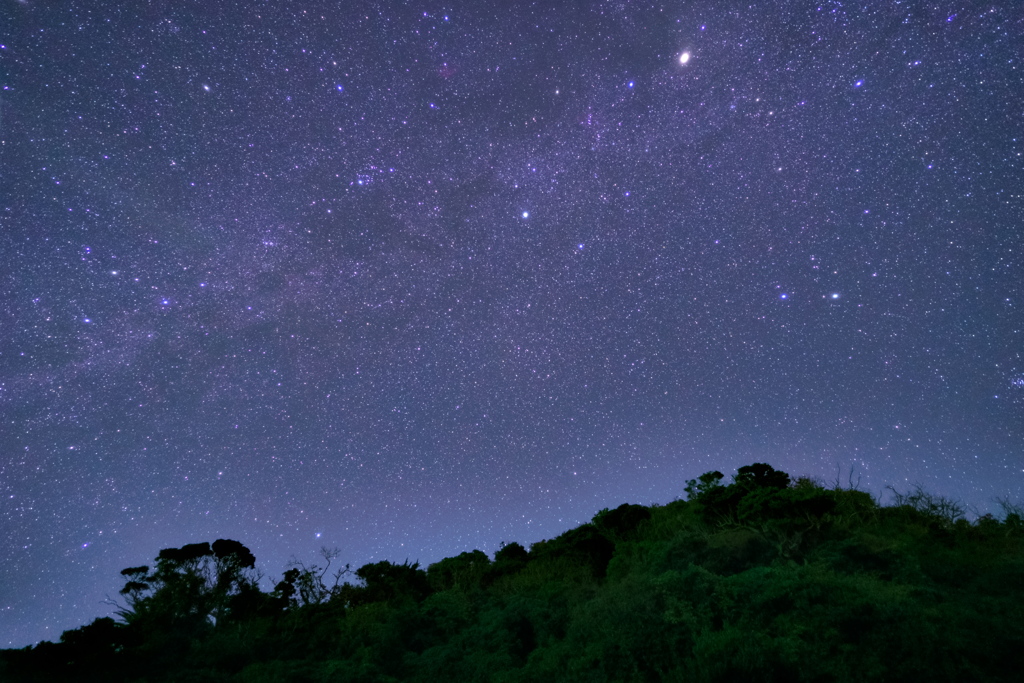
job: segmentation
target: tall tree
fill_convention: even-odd
[[[119,613],[127,623],[142,622],[155,622],[162,625],[200,627],[214,624],[230,617],[247,596],[258,592],[259,575],[255,568],[255,557],[242,543],[233,540],[219,539],[212,544],[205,542],[164,549],[159,552],[154,570],[144,566],[127,568],[121,572],[127,581],[120,592],[127,600],[127,607]]]

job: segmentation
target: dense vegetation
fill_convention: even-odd
[[[490,557],[477,549],[430,565],[373,563],[353,571],[331,569],[334,554],[326,553],[324,566],[291,567],[271,593],[260,591],[254,556],[241,543],[223,540],[160,551],[154,567],[126,568],[119,619],[104,618],[62,635],[59,642],[0,652],[0,679],[15,681],[610,681],[1019,681],[1024,667],[1024,525],[1019,508],[1004,502],[1002,520],[988,514],[968,523],[959,505],[917,489],[885,507],[854,487],[828,487],[757,464],[741,468],[728,485],[717,471],[687,482],[688,499],[650,508],[631,504],[597,513],[592,522],[527,548],[510,542]]]

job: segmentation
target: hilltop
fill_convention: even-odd
[[[687,483],[685,499],[651,507],[627,504],[598,512],[591,522],[529,547],[508,542],[491,556],[477,549],[430,565],[378,562],[355,569],[337,566],[338,553],[325,553],[321,564],[289,567],[272,592],[262,591],[253,554],[238,541],[220,540],[161,550],[153,565],[125,568],[118,619],[104,618],[63,634],[59,642],[0,652],[0,679],[14,681],[625,681],[1017,681],[1024,666],[1024,521],[1019,507],[1004,502],[1002,519],[987,514],[970,523],[956,503],[918,489],[885,506],[856,487],[828,486],[756,463],[739,469],[728,484],[721,472],[708,472]]]

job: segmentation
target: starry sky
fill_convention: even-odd
[[[108,614],[124,567],[150,562],[160,548],[219,538],[240,539],[273,580],[293,557],[310,562],[324,545],[355,566],[382,559],[430,562],[467,550],[549,538],[621,502],[665,503],[682,496],[686,478],[757,462],[829,481],[851,478],[876,495],[917,484],[985,511],[1024,496],[1024,68],[1024,19],[1017,2],[458,2],[149,2],[0,0],[0,647],[23,646]]]

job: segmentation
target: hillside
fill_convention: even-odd
[[[1002,520],[989,514],[969,523],[956,503],[916,490],[883,507],[866,492],[792,478],[761,463],[741,468],[729,484],[715,471],[688,482],[687,499],[649,507],[628,504],[598,513],[591,522],[528,548],[510,542],[491,557],[481,551],[465,552],[426,567],[379,562],[350,571],[328,553],[319,566],[291,567],[271,593],[261,591],[254,557],[240,542],[224,540],[162,550],[153,565],[125,569],[119,620],[104,618],[62,635],[59,642],[0,652],[0,681],[588,681],[1017,681],[1024,666],[1024,521],[1019,508],[1005,503]]]

